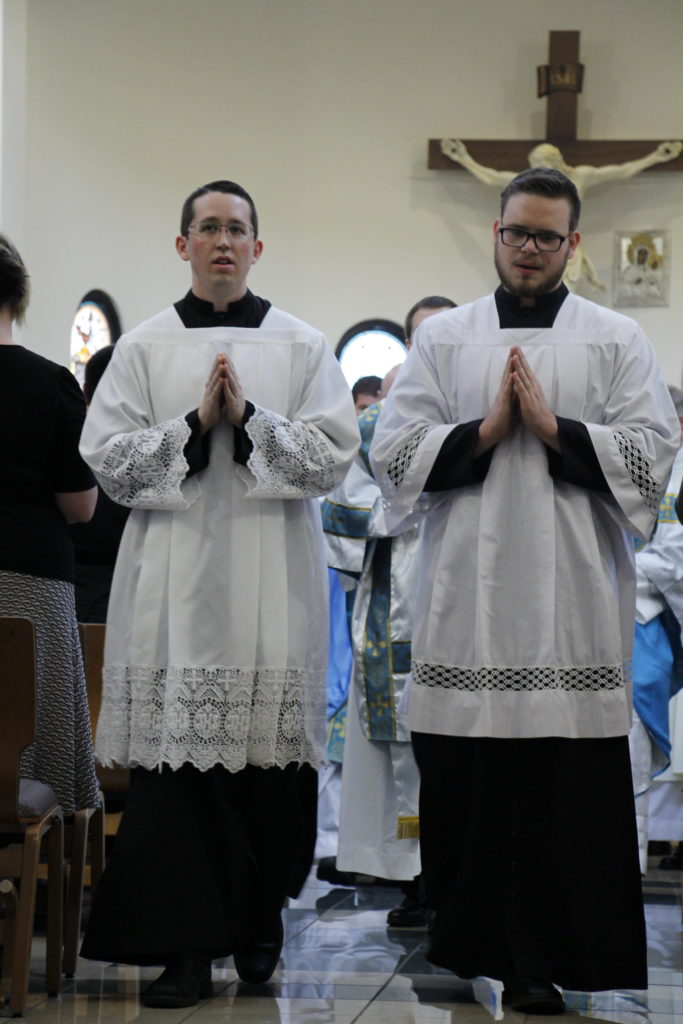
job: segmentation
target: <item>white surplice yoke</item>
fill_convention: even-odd
[[[448,735],[510,738],[615,736],[628,734],[631,716],[628,670],[633,629],[635,595],[633,537],[649,538],[678,443],[679,424],[647,338],[634,321],[571,294],[564,301],[551,329],[501,329],[493,295],[428,319],[418,329],[416,341],[384,405],[370,457],[386,498],[389,525],[425,513],[421,568],[413,636],[410,722],[412,730]],[[554,413],[585,424],[610,491],[601,493],[550,476],[546,446],[519,423],[495,446],[485,479],[442,493],[422,493],[437,455],[454,426],[483,418],[491,410],[511,345],[521,345]]]
[[[217,764],[235,772],[247,764],[282,767],[291,762],[318,764],[324,754],[327,652],[327,585],[318,497],[338,485],[355,456],[359,440],[352,400],[338,363],[322,334],[272,306],[259,328],[185,328],[173,307],[120,338],[110,365],[95,394],[82,435],[81,452],[112,499],[131,507],[115,570],[107,626],[103,700],[96,745],[99,761],[151,768],[189,763],[203,770]],[[227,352],[255,410],[245,428],[253,447],[246,466],[234,462],[234,430],[224,420],[211,430],[209,465],[189,478],[184,448],[192,432],[184,416],[199,404],[214,357]]]

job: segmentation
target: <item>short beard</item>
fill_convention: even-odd
[[[533,298],[547,294],[556,289],[561,282],[568,262],[568,257],[552,277],[543,280],[536,283],[531,282],[514,285],[511,281],[506,271],[500,264],[497,247],[494,251],[494,264],[502,285],[509,294],[521,298]]]

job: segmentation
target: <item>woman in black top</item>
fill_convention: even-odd
[[[98,786],[94,770],[85,685],[74,606],[73,585],[74,576],[73,551],[66,524],[87,521],[94,511],[97,492],[92,474],[78,455],[78,445],[85,409],[79,386],[68,370],[13,343],[12,324],[22,320],[28,301],[28,275],[20,256],[9,241],[0,235],[0,615],[23,615],[33,620],[36,632],[37,683],[37,739],[22,755],[21,774],[51,786],[66,813],[97,804]]]
[[[130,509],[115,502],[98,486],[97,502],[94,514],[89,522],[75,524],[69,530],[74,545],[75,565],[75,595],[77,619],[81,623],[106,623],[109,598],[118,549]],[[105,371],[113,354],[115,345],[111,344],[95,352],[86,364],[83,390],[87,405],[91,402],[98,383]]]

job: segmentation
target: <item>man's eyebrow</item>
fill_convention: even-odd
[[[507,228],[511,228],[524,231],[533,234],[544,234],[555,235],[559,237],[564,237],[562,233],[553,229],[542,228],[538,229],[531,229],[524,225],[512,222],[514,223],[509,223],[501,224],[502,227]]]
[[[238,218],[231,218],[222,222],[218,216],[208,216],[206,217],[200,218],[200,223],[220,223],[233,224],[247,227],[249,226],[246,222],[241,220]]]

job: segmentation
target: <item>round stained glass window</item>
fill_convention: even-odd
[[[113,302],[107,294],[100,290],[92,290],[86,294],[79,304],[72,322],[70,344],[70,369],[83,387],[86,364],[94,352],[117,341],[121,331],[119,317]]]
[[[403,330],[397,323],[385,320],[369,320],[357,324],[345,333],[336,348],[336,354],[347,382],[351,387],[361,377],[373,375],[383,378],[389,370],[406,359],[407,351],[403,339]]]

